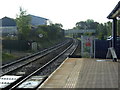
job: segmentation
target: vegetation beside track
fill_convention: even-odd
[[[22,57],[29,55],[33,53],[35,53],[35,51],[30,50],[24,51],[18,51],[10,50],[12,51],[6,50],[4,51],[3,49],[2,56],[2,61],[3,63],[7,63],[15,60]],[[40,50],[41,50],[43,50],[43,49],[51,47],[56,44],[64,41],[64,40],[65,39],[61,40],[57,39],[59,40],[55,40],[49,41],[51,40],[45,41],[40,42]],[[38,51],[36,51],[36,52],[40,51],[38,49]]]
[[[23,44],[23,45],[19,44],[15,45],[14,43],[11,44],[7,42],[7,46],[3,45],[3,49],[2,60],[16,59],[16,57],[19,58],[22,56],[18,54],[19,55],[15,55],[12,53],[18,52],[17,53],[22,51],[24,56],[25,56],[27,55],[23,52],[30,53],[34,53],[43,49],[46,48],[50,47],[64,40],[64,30],[61,28],[63,27],[62,24],[57,24],[59,23],[53,24],[51,23],[50,25],[46,25],[32,26],[30,23],[31,17],[29,17],[29,16],[26,12],[26,10],[23,10],[20,6],[20,12],[17,16],[15,20],[17,25],[18,30],[18,34],[14,36],[17,36],[15,37],[7,36],[5,37],[4,35],[3,40],[9,40],[11,42],[13,40],[17,40],[18,42],[23,41],[25,41]],[[34,42],[38,43],[37,44],[37,51],[32,51],[31,49],[32,45],[30,45]],[[25,46],[26,45],[26,41],[27,41],[27,46]],[[20,48],[24,46],[25,48]],[[7,52],[3,50],[6,50],[7,48]],[[16,48],[14,47],[17,46]],[[18,50],[20,51],[16,51]]]
[[[2,60],[6,60],[10,59],[8,60],[16,58],[18,56],[13,55],[9,53],[2,53]]]

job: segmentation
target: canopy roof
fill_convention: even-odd
[[[120,0],[118,3],[112,11],[107,17],[108,19],[112,19],[118,17],[120,18]]]

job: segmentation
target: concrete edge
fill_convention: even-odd
[[[38,88],[37,90],[43,86],[53,75],[53,73],[54,75],[56,71],[61,67],[62,67],[62,66],[69,58],[68,56],[57,69],[51,74],[50,75]]]

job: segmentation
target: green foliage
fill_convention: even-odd
[[[6,60],[15,58],[16,57],[8,53],[2,53],[2,60]]]
[[[91,36],[94,34],[91,32],[88,33],[84,33],[84,35]]]
[[[76,23],[76,28],[79,29],[96,29],[96,28],[98,24],[97,22],[93,22],[95,21],[91,19],[86,20],[88,21],[81,21]]]
[[[109,22],[102,24],[103,23],[99,24],[98,24],[97,28],[96,31],[97,29],[96,33],[96,37],[99,39],[105,39],[113,33],[111,33],[112,31],[112,23],[110,22]]]
[[[16,36],[2,36],[3,40],[18,40],[18,37]]]
[[[112,23],[110,22],[104,23],[104,24],[93,21],[95,20],[89,19],[85,21],[81,21],[76,23],[76,27],[73,28],[76,29],[80,29],[78,30],[85,29],[83,30],[89,29],[87,30],[91,29],[95,29],[96,31],[96,33],[95,34],[98,39],[105,39],[109,36],[111,35],[112,29]],[[86,33],[83,35],[93,35],[93,33]],[[118,30],[119,36],[120,34],[120,30]],[[118,22],[119,24],[120,22],[120,21]]]
[[[64,38],[64,32],[62,28],[63,27],[62,24],[57,24],[59,23],[48,25],[50,26],[46,25],[41,25],[36,27],[32,27],[32,29],[30,23],[31,19],[30,16],[25,13],[27,12],[20,7],[20,12],[18,16],[17,14],[16,21],[19,33],[18,35],[18,39],[22,40],[37,41],[51,40],[55,40]],[[43,37],[39,37],[40,34],[44,36]]]
[[[22,39],[23,40],[28,39],[31,28],[30,24],[31,18],[26,14],[26,10],[23,10],[20,6],[20,12],[18,16],[17,14],[16,21],[19,33],[19,38],[17,39]]]
[[[49,40],[50,41],[59,39],[63,39],[64,37],[64,32],[62,28],[61,29],[62,25],[60,24],[50,24],[52,25],[47,26],[49,25],[42,25],[38,26],[35,30],[32,30],[30,36],[33,41],[42,41]],[[44,35],[42,36],[44,37],[39,37],[40,34]]]

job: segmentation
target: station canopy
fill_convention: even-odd
[[[117,17],[120,18],[120,0],[118,3],[112,11],[107,17],[109,19],[113,19]]]

